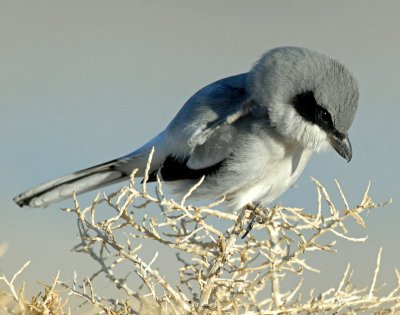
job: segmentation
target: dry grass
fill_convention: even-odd
[[[373,202],[368,193],[368,187],[359,205],[350,207],[338,183],[337,187],[344,204],[343,209],[336,208],[324,187],[314,179],[318,195],[318,210],[314,215],[301,209],[278,206],[267,210],[252,204],[234,214],[215,209],[223,200],[204,207],[185,205],[190,193],[179,203],[165,197],[159,180],[155,196],[148,193],[146,176],[141,186],[135,183],[135,171],[129,185],[110,195],[102,197],[98,196],[89,207],[82,208],[75,197],[75,207],[63,210],[78,216],[80,242],[73,250],[89,255],[98,265],[98,270],[79,283],[75,278],[70,284],[55,277],[52,285],[46,286],[44,294],[27,301],[23,295],[23,287],[17,290],[15,286],[16,280],[28,263],[9,279],[3,275],[0,279],[8,286],[8,292],[0,296],[0,312],[15,314],[67,314],[68,300],[59,296],[74,296],[96,307],[96,313],[111,314],[310,314],[318,313],[328,314],[395,314],[400,312],[400,273],[396,270],[397,286],[384,296],[378,290],[377,280],[382,256],[382,249],[378,254],[375,271],[371,278],[370,287],[356,288],[351,282],[352,272],[349,265],[336,288],[328,288],[323,292],[316,293],[312,291],[305,297],[301,292],[305,270],[319,272],[309,263],[307,254],[312,251],[324,251],[335,252],[335,239],[343,239],[350,242],[364,242],[366,237],[359,238],[352,236],[350,230],[346,225],[351,219],[364,226],[363,211],[383,206]],[[157,252],[148,262],[141,257],[141,240],[154,242],[178,251],[176,265],[180,265],[177,275],[180,279],[180,286],[173,286],[158,270]],[[97,294],[94,283],[98,277],[106,277],[117,291],[126,296],[123,301]],[[129,264],[135,276],[140,278],[143,285],[140,290],[135,290],[130,275],[118,274],[120,264]],[[144,216],[139,218],[138,213],[151,204],[157,205],[161,211],[157,217]],[[103,204],[115,213],[105,219],[97,219],[97,209]],[[289,275],[299,280],[288,292],[282,289],[282,284]],[[241,238],[251,220],[256,221],[253,229],[245,239]],[[326,242],[326,235],[330,235],[331,242]],[[220,226],[230,226],[226,230]]]

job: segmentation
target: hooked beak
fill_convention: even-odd
[[[346,135],[342,138],[335,135],[331,135],[330,137],[329,135],[329,141],[332,146],[336,151],[338,153],[349,162],[351,162],[350,161],[352,157],[352,147],[348,137],[348,135]]]

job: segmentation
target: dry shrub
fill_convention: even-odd
[[[400,273],[396,270],[397,286],[385,295],[379,294],[377,280],[382,254],[380,249],[377,259],[376,268],[368,288],[356,288],[351,282],[352,272],[349,265],[336,287],[317,293],[312,291],[305,297],[301,293],[305,270],[318,271],[309,264],[307,254],[312,251],[323,252],[335,252],[335,239],[343,239],[350,242],[364,242],[366,238],[353,237],[347,225],[350,219],[365,227],[363,216],[365,210],[379,207],[368,194],[368,187],[359,205],[350,207],[337,181],[337,188],[344,204],[343,209],[336,208],[325,188],[313,178],[318,193],[316,213],[312,214],[301,209],[278,206],[268,209],[251,204],[245,209],[233,213],[215,209],[224,200],[202,207],[186,205],[186,200],[201,181],[179,202],[166,198],[158,179],[155,196],[148,193],[147,176],[140,186],[136,184],[134,171],[129,185],[110,195],[98,196],[89,207],[81,208],[75,196],[75,207],[62,210],[77,215],[79,230],[80,242],[73,250],[89,255],[99,266],[98,270],[80,282],[75,279],[69,284],[56,277],[52,285],[46,288],[44,296],[32,299],[29,303],[14,289],[14,281],[23,269],[18,272],[9,281],[4,275],[0,278],[9,288],[8,301],[4,304],[5,295],[0,296],[1,308],[15,314],[28,311],[32,314],[64,314],[65,304],[59,296],[62,289],[97,308],[96,313],[115,314],[310,314],[318,313],[341,314],[358,314],[362,313],[393,314],[400,311]],[[142,240],[154,242],[177,252],[176,266],[180,265],[177,275],[180,279],[180,284],[176,286],[169,282],[157,269],[158,253],[149,261],[143,260],[141,245]],[[123,300],[97,294],[94,285],[97,277],[106,277],[117,291],[124,296]],[[105,219],[98,219],[97,209],[103,204],[115,213]],[[157,205],[160,210],[159,216],[138,215],[151,204]],[[285,291],[281,288],[288,276],[297,277],[297,284]],[[128,264],[133,275],[121,273],[117,266]],[[138,290],[134,286],[133,276],[141,278],[142,285]],[[253,230],[242,240],[243,236],[250,222],[254,223]],[[326,235],[330,235],[331,242],[326,242]],[[151,156],[147,166],[147,174],[151,161]]]

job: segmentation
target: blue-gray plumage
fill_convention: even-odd
[[[253,201],[267,204],[279,196],[293,184],[304,168],[312,153],[331,146],[348,161],[352,158],[352,149],[347,135],[358,105],[358,89],[356,81],[350,72],[336,60],[305,48],[282,47],[267,51],[249,72],[219,80],[201,89],[187,101],[165,130],[134,152],[125,156],[57,179],[32,188],[16,197],[14,201],[21,206],[40,207],[70,197],[74,191],[78,194],[127,179],[136,167],[142,177],[151,148],[155,147],[155,153],[151,166],[150,180],[155,180],[157,173],[175,193],[184,194],[205,174],[205,180],[193,195],[202,198],[218,198],[225,195],[231,207],[240,208]]]

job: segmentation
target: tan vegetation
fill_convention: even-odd
[[[96,307],[93,313],[116,314],[349,314],[371,313],[380,314],[395,314],[400,312],[400,273],[396,269],[397,285],[387,294],[380,294],[377,281],[382,255],[382,249],[378,254],[375,271],[367,288],[356,288],[351,281],[352,272],[349,265],[343,276],[338,278],[337,286],[318,293],[311,291],[308,295],[302,294],[302,286],[305,281],[304,270],[318,272],[309,262],[308,253],[314,251],[320,252],[324,251],[335,252],[336,239],[343,239],[350,242],[364,242],[366,238],[353,237],[347,223],[352,220],[365,227],[363,217],[365,210],[383,206],[374,202],[368,194],[368,187],[359,205],[350,207],[340,186],[336,183],[344,205],[342,209],[334,205],[327,191],[317,180],[313,179],[317,190],[317,211],[311,213],[302,209],[279,206],[266,209],[253,204],[235,213],[216,209],[223,200],[198,208],[186,203],[191,191],[179,203],[165,197],[160,180],[154,195],[148,193],[147,176],[141,185],[136,183],[134,171],[129,185],[108,196],[98,196],[89,207],[82,208],[77,199],[73,208],[63,210],[78,217],[80,242],[73,250],[89,255],[99,265],[99,269],[79,283],[75,278],[72,282],[62,281],[58,274],[51,285],[45,287],[45,292],[29,300],[24,297],[24,287],[16,289],[16,281],[28,264],[24,266],[10,278],[3,275],[0,279],[9,290],[0,295],[0,314],[74,314],[79,311],[69,311],[67,296],[77,298]],[[143,260],[141,243],[144,239],[168,247],[177,253],[176,263],[181,284],[174,286],[158,270],[158,253],[149,261]],[[95,280],[100,277],[106,277],[124,299],[96,294]],[[159,216],[138,215],[151,205],[156,205],[160,210]],[[114,212],[107,219],[98,219],[100,206],[105,206]],[[289,275],[297,278],[297,283],[285,292],[282,285]],[[129,269],[135,274],[120,274],[118,267],[122,264],[129,264]],[[142,286],[137,290],[133,284],[132,276],[141,278]],[[254,227],[243,240],[242,236],[253,219]],[[326,234],[333,240],[326,242]]]

